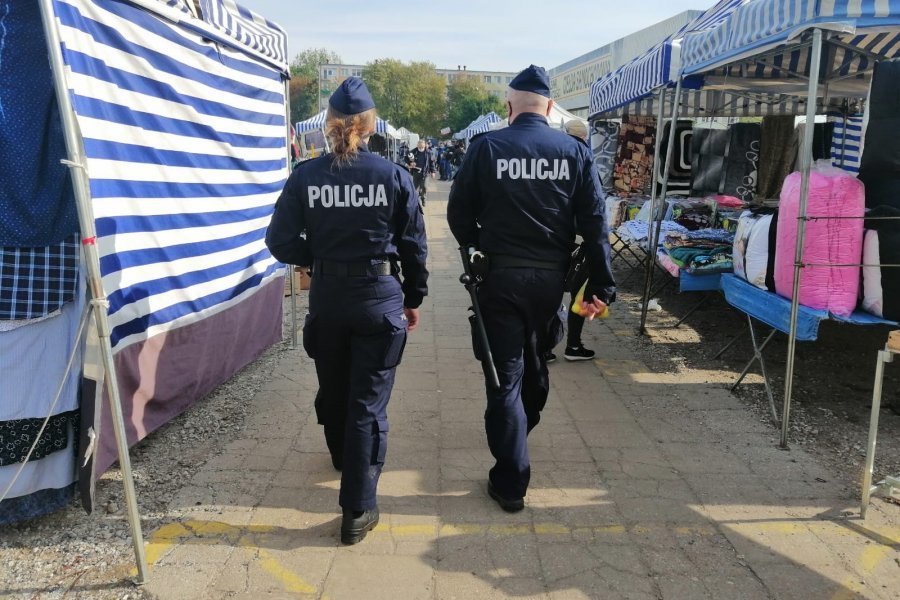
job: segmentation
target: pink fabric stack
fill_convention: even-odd
[[[860,264],[863,241],[863,220],[859,218],[811,220],[807,222],[803,254],[803,264]],[[800,289],[800,304],[813,308],[827,310],[839,316],[849,316],[856,309],[860,280],[860,267],[840,267],[816,266],[801,268]],[[862,217],[864,213],[865,197],[863,184],[854,177],[837,169],[814,170],[811,174],[807,215],[811,217]],[[782,190],[779,208],[775,266],[776,292],[790,299],[792,292],[802,174],[795,172],[787,177]]]

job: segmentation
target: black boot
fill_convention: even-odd
[[[362,511],[352,511],[344,510],[341,528],[341,543],[348,545],[352,545],[361,542],[366,536],[367,532],[373,529],[378,525],[379,519],[379,511],[377,507],[370,510]]]

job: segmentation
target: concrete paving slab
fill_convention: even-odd
[[[391,428],[386,466],[379,489],[380,525],[360,544],[346,548],[339,543],[340,512],[337,503],[340,474],[333,470],[312,405],[316,385],[313,364],[300,349],[286,353],[271,379],[253,399],[247,426],[174,495],[165,524],[147,533],[156,574],[149,590],[160,598],[461,599],[692,599],[890,598],[900,583],[900,518],[895,506],[875,504],[866,523],[843,516],[853,502],[830,484],[827,470],[802,449],[777,450],[771,426],[743,408],[712,371],[681,380],[673,373],[654,373],[633,343],[635,315],[624,306],[611,319],[586,327],[586,341],[602,358],[588,363],[551,365],[551,393],[541,423],[531,436],[532,481],[522,513],[506,514],[485,494],[487,472],[493,463],[484,437],[484,385],[479,364],[473,360],[465,321],[468,298],[457,282],[459,267],[444,217],[445,185],[428,197],[427,224],[431,238],[432,296],[422,305],[423,326],[411,335],[389,410]]]

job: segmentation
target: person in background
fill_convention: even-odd
[[[319,384],[314,406],[335,468],[342,471],[339,500],[343,513],[340,536],[343,544],[358,544],[379,521],[376,493],[385,458],[388,436],[387,407],[408,334],[419,325],[419,307],[427,293],[426,244],[424,223],[411,177],[402,167],[369,152],[366,142],[375,131],[376,115],[373,99],[361,79],[350,77],[330,97],[325,129],[333,151],[299,165],[288,179],[277,202],[266,236],[266,245],[277,260],[292,265],[312,265],[308,315],[303,330],[303,346],[314,361]]]
[[[568,361],[586,361],[595,358],[595,351],[585,348],[581,340],[585,318],[572,311],[577,293],[588,279],[587,269],[580,269],[577,275],[571,283],[571,287],[567,290],[570,295],[569,309],[567,313],[567,341],[563,356]],[[582,121],[574,119],[565,123],[565,132],[587,145],[588,139],[588,129]],[[549,364],[557,359],[556,355],[551,351],[546,354],[546,360]]]
[[[588,319],[602,313],[615,298],[603,194],[588,146],[549,126],[547,118],[552,107],[549,77],[543,68],[532,65],[513,78],[506,95],[510,126],[474,137],[450,190],[447,215],[450,231],[463,249],[475,248],[486,255],[490,270],[477,289],[483,320],[500,383],[499,389],[486,385],[487,404],[485,423],[488,445],[496,463],[488,472],[487,494],[506,512],[522,511],[531,473],[526,435],[538,424],[549,393],[549,376],[544,355],[562,338],[562,323],[557,315],[564,292],[564,283],[577,233],[585,240],[589,281],[581,309]]]
[[[409,155],[409,167],[423,209],[426,201],[426,179],[433,169],[433,163],[430,152],[427,148],[427,142],[423,139],[419,139],[417,146]]]

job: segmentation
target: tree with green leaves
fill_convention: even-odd
[[[295,123],[315,115],[318,111],[318,74],[320,66],[326,64],[340,64],[342,61],[339,55],[324,48],[309,48],[296,55],[289,67],[291,76],[289,87],[290,93],[290,100],[291,122]]]
[[[426,62],[412,62],[408,64],[392,59],[380,59],[366,65],[363,74],[363,78],[375,101],[379,115],[397,127],[405,127],[412,131],[425,135],[436,135],[443,126],[445,110],[446,86],[444,78],[437,73],[433,64]]]
[[[489,93],[478,78],[459,73],[447,87],[447,119],[446,124],[454,131],[460,131],[478,117],[493,111],[502,117],[506,117],[506,107],[504,101]]]

